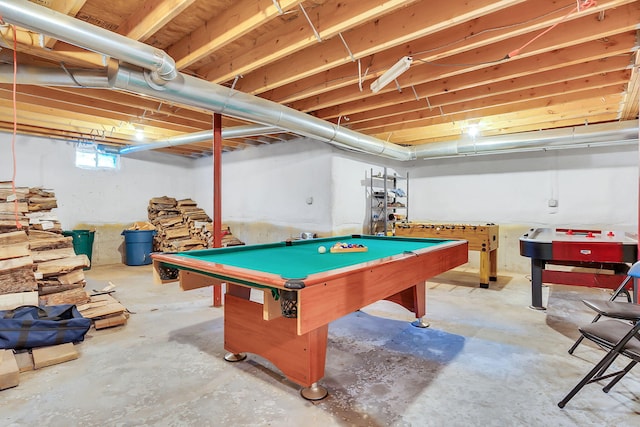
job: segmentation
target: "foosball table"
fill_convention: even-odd
[[[469,242],[468,247],[470,251],[480,251],[480,279],[479,283],[481,288],[489,288],[489,281],[497,281],[497,251],[499,243],[499,226],[494,224],[477,225],[459,224],[406,223],[401,223],[396,225],[395,235],[400,236],[420,237],[446,239],[463,239]]]

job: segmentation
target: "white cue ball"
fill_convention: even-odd
[[[319,246],[317,250],[318,250],[318,253],[323,254],[326,252],[326,248],[323,246]]]

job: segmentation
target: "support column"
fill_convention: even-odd
[[[221,125],[222,116],[216,113],[213,117],[213,222],[212,226],[213,236],[213,247],[218,248],[222,246],[221,225],[221,165],[222,143],[222,123]],[[213,285],[213,306],[218,307],[222,306],[222,294],[221,285]]]

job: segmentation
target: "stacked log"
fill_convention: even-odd
[[[27,195],[29,226],[29,243],[34,263],[34,270],[38,288],[40,304],[45,305],[72,304],[83,304],[90,298],[84,288],[86,284],[83,269],[91,265],[86,254],[76,255],[73,245],[73,237],[62,236],[62,226],[52,209],[57,208],[57,200],[54,192],[40,187],[31,187]]]
[[[156,228],[157,232],[154,238],[153,250],[163,252],[184,251],[198,249],[203,249],[208,247],[207,241],[199,238],[194,230],[195,223],[199,221],[210,222],[211,220],[203,209],[197,207],[197,203],[190,199],[177,200],[174,198],[164,196],[150,199],[148,210],[149,219]]]
[[[11,182],[0,182],[0,233],[4,233],[27,228],[29,224],[29,220],[25,214],[29,212],[27,198],[29,191],[28,187],[18,187],[13,190]]]
[[[58,206],[54,192],[37,187],[33,188],[21,187],[13,188],[11,182],[0,182],[0,293],[5,301],[9,300],[23,303],[52,305],[85,303],[89,298],[84,290],[85,282],[82,268],[90,265],[86,255],[75,255],[72,238],[61,236],[62,228],[56,214],[51,211]],[[28,297],[21,293],[32,292]]]
[[[89,297],[84,288],[86,283],[83,269],[91,264],[86,254],[75,255],[72,237],[66,237],[54,232],[31,230],[29,234],[29,242],[34,263],[34,267],[41,304],[47,305],[68,304],[83,304],[89,301]]]
[[[28,208],[29,212],[25,215],[29,218],[29,228],[33,230],[42,230],[59,233],[62,233],[62,229],[61,224],[56,214],[51,212],[52,209],[57,208],[57,200],[54,192],[49,190],[45,190],[39,187],[29,188],[29,192],[27,196]]]
[[[243,245],[246,244],[236,237],[232,235],[230,229],[227,234],[223,234],[222,239],[222,247]]]
[[[96,330],[126,324],[128,316],[125,307],[110,295],[111,291],[89,295],[85,289],[86,284],[84,268],[90,266],[90,262],[86,254],[76,255],[73,245],[73,237],[62,236],[62,227],[56,215],[50,211],[58,206],[54,192],[40,188],[19,187],[14,190],[10,182],[0,182],[0,310],[11,309],[21,305],[45,305],[76,304],[84,317],[93,319]],[[176,211],[180,221],[182,217],[181,212]],[[19,219],[16,222],[16,205]]]
[[[178,200],[170,197],[164,196],[150,199],[148,209],[149,219],[156,228],[157,233],[154,239],[153,250],[161,252],[176,252],[208,248],[213,247],[212,234],[212,220],[203,209],[198,207],[196,202],[191,199],[184,199]],[[222,232],[223,237],[222,246],[244,245],[241,241],[233,236],[228,226],[222,225]]]
[[[161,197],[155,197],[149,201],[148,211],[149,215],[149,220],[156,227],[157,233],[153,241],[153,250],[157,252],[178,252],[209,248],[213,247],[213,222],[207,213],[194,201],[190,199],[177,200],[171,197],[165,196]],[[222,246],[228,246],[245,245],[240,240],[233,236],[228,226],[222,225]]]
[[[50,211],[57,206],[57,201],[54,192],[40,188],[16,187],[14,192],[11,182],[0,182],[0,232],[14,231],[22,228],[27,229],[54,231],[60,233],[62,232],[61,225],[56,215]],[[19,222],[20,228],[17,227]]]
[[[188,234],[188,238],[182,239],[171,243],[173,250],[183,251],[190,250],[204,249],[209,247],[208,241],[200,238],[196,228],[196,223],[211,223],[212,219],[207,215],[204,209],[198,207],[196,202],[190,199],[177,200],[177,208],[181,214],[183,222],[183,229],[185,229]]]
[[[165,196],[160,197],[155,197],[150,200],[148,208],[148,217],[150,221],[152,221],[159,217],[176,217],[180,216],[180,211],[176,208],[177,204],[177,199]]]
[[[153,240],[153,251],[158,252],[166,251],[165,246],[165,236],[164,231],[171,228],[181,226],[182,222],[180,212],[176,207],[178,201],[174,198],[164,196],[152,198],[149,202],[148,209],[148,219],[156,228],[157,232]]]
[[[130,314],[123,305],[110,294],[114,291],[108,291],[106,292],[100,292],[91,296],[89,302],[77,306],[78,310],[83,317],[92,319],[96,330],[112,327],[125,325]]]
[[[203,241],[207,242],[207,247],[213,247],[212,234],[213,223],[204,221],[198,221],[193,224],[192,236],[197,239]]]
[[[227,225],[223,224],[221,228],[221,236],[222,234],[221,245],[222,247],[244,245],[244,242],[243,242],[232,234],[230,227]],[[209,247],[213,247],[213,223],[200,223],[202,224],[195,224],[201,239],[206,241],[209,243]]]
[[[0,306],[4,306],[14,302],[20,305],[37,303],[37,285],[33,270],[33,259],[29,247],[28,237],[24,230],[19,230],[0,234]]]

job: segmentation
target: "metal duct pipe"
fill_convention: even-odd
[[[109,148],[105,146],[100,146],[97,148],[110,152],[124,155],[136,152],[145,151],[162,148],[182,145],[199,142],[211,141],[213,137],[213,130],[208,130],[179,136],[162,140],[157,140],[147,144],[133,145],[128,146],[117,149]],[[282,132],[282,130],[272,126],[254,125],[238,126],[222,129],[222,138],[226,139],[254,136]]]
[[[330,143],[337,142],[357,150],[401,160],[411,160],[411,151],[399,146],[346,129],[278,104],[177,72],[175,68],[175,61],[164,52],[142,43],[111,32],[41,6],[18,0],[8,0],[0,3],[0,14],[7,21],[26,28],[43,33],[83,48],[105,54],[131,64],[152,70],[151,76],[131,70],[124,72],[118,70],[114,79],[114,87],[193,106],[200,106],[215,112],[267,125],[272,125],[296,133]],[[207,100],[206,95],[214,96],[213,100]],[[170,82],[172,87],[166,87]]]
[[[531,136],[510,136],[464,141],[452,141],[413,147],[404,147],[356,132],[267,100],[231,89],[180,73],[175,70],[175,62],[162,51],[84,22],[25,1],[5,0],[0,3],[0,14],[7,21],[54,37],[84,48],[108,55],[152,71],[151,75],[124,67],[110,66],[116,61],[110,61],[108,72],[108,82],[111,87],[200,108],[265,125],[272,126],[332,144],[342,148],[347,147],[354,150],[403,161],[417,159],[500,152],[529,147],[543,147],[547,144],[572,146],[582,144],[587,136],[581,132],[591,133],[595,125],[573,128],[573,135],[541,140],[537,132]],[[47,70],[46,73],[18,74],[17,78],[20,84],[48,84],[42,80],[50,77],[49,84],[71,85],[69,76],[56,75]],[[82,78],[91,83],[91,87],[101,87],[103,74],[86,72]],[[0,66],[0,77],[5,84],[13,81],[13,71],[9,65]],[[637,121],[633,127],[626,129],[624,139],[632,132],[637,133]],[[592,138],[600,141],[611,136],[603,134]]]
[[[420,159],[434,157],[434,158],[449,157],[453,157],[458,155],[458,141],[445,141],[443,142],[438,142],[415,146],[411,146],[414,150],[414,155],[416,159]]]
[[[340,146],[346,146],[355,150],[399,160],[411,160],[413,150],[350,130],[274,102],[250,95],[185,74],[179,73],[178,77],[159,88],[148,85],[143,74],[136,70],[121,65],[120,69],[109,71],[110,81],[114,88],[151,96],[173,102],[206,109],[221,114],[279,128],[291,132]]]
[[[458,144],[458,153],[463,154],[474,154],[478,153],[542,147],[550,148],[561,145],[585,145],[602,142],[613,139],[617,141],[622,140],[637,141],[638,135],[637,125],[631,126],[627,123],[616,122],[575,127],[497,136],[486,138],[478,138]]]
[[[45,34],[55,38],[86,49],[115,58],[128,63],[139,66],[151,71],[149,78],[151,83],[162,85],[165,81],[174,79],[177,75],[175,61],[163,51],[145,44],[96,26],[36,4],[22,0],[3,0],[0,4],[0,14],[4,20],[30,30]]]
[[[82,74],[84,82],[90,82],[95,87],[108,87],[151,96],[157,99],[196,107],[295,133],[335,145],[340,147],[400,160],[413,160],[413,150],[356,132],[273,102],[180,73],[177,78],[160,87],[149,83],[143,72],[118,65],[115,61],[111,61],[106,74],[102,71],[89,71],[67,70],[30,67],[23,69],[19,64],[16,79],[19,84],[78,86],[74,81],[76,73]],[[13,82],[13,67],[9,65],[0,65],[0,82],[9,83]]]
[[[17,80],[18,84],[36,85],[41,86],[99,88],[111,89],[108,79],[107,70],[59,69],[50,69],[28,65],[18,65],[18,69]],[[13,66],[9,65],[2,65],[0,68],[0,81],[4,83],[9,83],[13,82]]]
[[[638,139],[638,124],[636,120],[499,136],[431,143],[417,146],[405,147],[390,143],[349,130],[273,102],[232,90],[228,88],[181,74],[173,81],[168,83],[160,89],[149,86],[142,72],[114,67],[107,72],[98,71],[47,69],[24,66],[18,66],[17,83],[56,86],[76,86],[80,84],[93,87],[116,88],[149,95],[161,99],[199,107],[255,122],[264,123],[265,126],[231,128],[223,130],[223,137],[230,138],[267,133],[280,129],[318,139],[336,146],[399,160],[430,159],[552,148],[563,149],[605,143],[636,143]],[[211,131],[204,131],[149,144],[122,148],[122,154],[138,151],[207,140],[211,138]],[[0,82],[10,84],[13,80],[13,66],[0,64]],[[251,128],[257,132],[250,135],[241,133]],[[113,148],[102,147],[106,150],[114,152]],[[231,131],[240,132],[232,136]]]
[[[427,144],[415,147],[415,155],[418,159],[441,158],[487,154],[495,154],[518,151],[530,151],[538,149],[563,149],[583,147],[607,143],[614,144],[636,144],[638,140],[638,120],[598,124],[574,127],[496,136],[475,138],[465,137],[455,141],[451,141]]]

